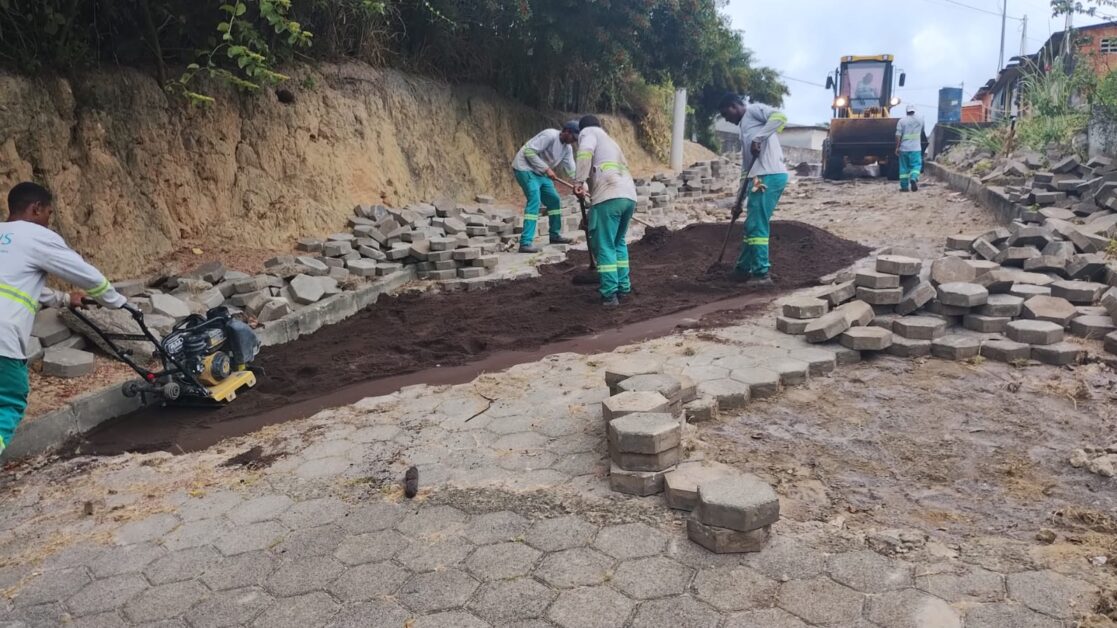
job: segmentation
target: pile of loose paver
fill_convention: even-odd
[[[873,268],[859,271],[811,297],[798,297],[785,302],[776,328],[785,333],[803,335],[809,343],[836,341],[851,349],[910,357],[932,356],[960,361],[978,356],[1011,363],[1033,360],[1055,365],[1074,364],[1083,358],[1088,345],[1085,341],[1104,339],[1104,349],[1117,353],[1117,287],[1117,267],[1092,246],[1081,247],[1071,235],[1080,232],[1058,219],[1045,218],[1042,212],[982,234],[948,237],[944,256],[929,263],[906,255],[879,255]]]
[[[602,402],[602,413],[606,422],[610,460],[610,487],[615,491],[640,497],[666,493],[666,502],[671,508],[693,512],[687,523],[689,539],[716,553],[754,552],[761,550],[768,538],[771,525],[779,519],[779,501],[773,488],[760,479],[719,463],[700,460],[684,461],[684,428],[688,419],[684,407],[702,408],[703,413],[717,412],[717,397],[699,399],[697,386],[686,377],[664,373],[660,362],[651,358],[630,357],[616,362],[606,370],[605,377],[612,396]]]
[[[1099,155],[1083,162],[1073,155],[1055,161],[1048,167],[1045,159],[1037,153],[1028,153],[1005,163],[982,177],[982,183],[993,186],[1001,185],[1008,200],[1021,205],[1026,212],[1037,212],[1044,207],[1055,211],[1044,212],[1045,216],[1067,221],[1091,217],[1097,214],[1110,215],[1117,210],[1117,167],[1111,158]],[[1103,226],[1098,224],[1082,229],[1083,241],[1105,234],[1115,223],[1110,223]]]

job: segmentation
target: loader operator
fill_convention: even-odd
[[[899,158],[900,172],[900,188],[902,192],[910,191],[914,192],[918,191],[918,181],[922,168],[922,139],[924,124],[922,119],[916,115],[916,109],[914,105],[908,105],[906,109],[906,116],[900,119],[897,124],[896,135],[896,153]]]
[[[569,179],[575,175],[575,165],[571,145],[578,139],[579,127],[575,120],[564,124],[561,130],[545,129],[522,146],[515,156],[513,163],[514,175],[526,198],[524,221],[519,253],[535,253],[540,250],[533,245],[541,204],[546,207],[549,224],[549,243],[554,244],[566,244],[572,241],[562,236],[562,220],[561,199],[553,183],[558,177],[553,168],[561,167],[563,176]]]
[[[26,408],[29,390],[27,350],[36,314],[40,307],[80,307],[84,296],[92,297],[106,307],[119,308],[125,304],[125,298],[115,291],[103,274],[83,260],[79,254],[69,248],[60,236],[48,227],[53,208],[51,192],[39,185],[25,182],[12,187],[7,198],[9,215],[6,223],[0,223],[0,453],[8,446]],[[84,289],[65,294],[45,287],[48,273]]]
[[[725,95],[718,107],[724,120],[739,125],[742,150],[742,176],[741,185],[731,214],[733,221],[741,215],[747,195],[747,212],[744,228],[744,242],[732,278],[757,286],[771,286],[769,251],[770,219],[789,180],[777,134],[786,125],[787,119],[784,114],[768,106],[757,103],[745,104],[740,96],[731,93]]]
[[[636,186],[621,148],[603,129],[597,117],[588,114],[579,120],[579,128],[575,193],[578,197],[592,196],[588,227],[599,276],[599,289],[603,306],[607,308],[618,307],[620,300],[632,292],[626,233],[637,203]]]

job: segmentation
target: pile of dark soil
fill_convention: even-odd
[[[78,446],[81,453],[113,453],[130,450],[197,448],[196,431],[214,430],[215,437],[236,435],[220,428],[221,422],[276,411],[291,404],[325,395],[357,382],[477,361],[495,352],[532,350],[557,341],[618,328],[742,294],[749,288],[720,276],[698,282],[716,256],[724,236],[725,224],[700,224],[675,232],[652,230],[629,248],[635,294],[614,310],[602,309],[594,286],[573,286],[570,276],[587,268],[587,253],[574,251],[566,262],[541,268],[542,277],[502,283],[487,291],[390,296],[352,318],[286,345],[265,348],[257,362],[267,373],[254,390],[242,394],[230,405],[216,410],[150,408],[99,426]],[[867,248],[805,223],[773,222],[770,246],[776,283],[772,294],[814,284],[819,277],[849,265],[869,252]],[[741,242],[740,225],[732,241]],[[735,256],[738,243],[729,252]]]

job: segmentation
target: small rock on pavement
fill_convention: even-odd
[[[812,319],[820,317],[828,312],[828,304],[824,300],[811,297],[795,297],[785,301],[782,306],[782,312],[783,316],[794,319]]]
[[[688,519],[687,524],[688,539],[717,554],[755,552],[761,551],[768,541],[770,533],[770,527],[765,527],[747,532],[741,532],[729,529],[706,525],[694,519]]]
[[[654,495],[663,492],[665,475],[670,471],[649,472],[631,471],[623,469],[615,464],[611,464],[609,480],[611,490],[625,494],[640,496]]]
[[[43,375],[65,378],[74,378],[84,376],[94,371],[95,356],[91,353],[74,349],[55,348],[47,350],[43,358],[42,369]]]
[[[843,332],[839,339],[841,344],[846,347],[858,351],[881,351],[888,348],[892,342],[893,333],[880,327],[854,327]]]
[[[702,482],[698,484],[698,504],[696,510],[697,520],[706,525],[746,532],[766,527],[778,521],[779,517],[779,499],[771,486],[756,476],[749,474],[734,474],[734,475]]]
[[[989,295],[988,291],[982,286],[975,283],[953,282],[938,285],[938,297],[941,303],[949,306],[971,308],[985,304]]]
[[[656,454],[678,446],[681,438],[681,425],[670,413],[633,413],[610,421],[608,425],[608,437],[610,445],[616,450],[623,453]]]
[[[1071,320],[1078,314],[1073,304],[1063,298],[1039,295],[1027,299],[1023,305],[1023,316],[1029,319],[1052,322],[1062,327],[1068,326]]]
[[[670,508],[687,511],[693,511],[698,505],[698,487],[701,483],[734,476],[738,473],[736,469],[727,465],[712,461],[688,461],[680,464],[673,470],[667,473],[664,479],[664,488],[666,492],[666,502]]]
[[[931,281],[936,285],[952,283],[970,283],[976,279],[976,270],[965,261],[955,257],[944,257],[933,262],[931,266]]]
[[[887,273],[904,276],[918,275],[922,267],[922,261],[915,258],[896,255],[880,255],[876,261],[876,269],[878,272]]]
[[[1061,366],[1069,365],[1078,363],[1084,353],[1084,349],[1080,346],[1071,342],[1058,342],[1046,345],[1039,345],[1032,347],[1031,355],[1035,359],[1046,364]]]
[[[1017,342],[1033,345],[1045,345],[1054,344],[1063,340],[1064,330],[1061,325],[1049,321],[1020,319],[1013,321],[1006,326],[1006,334],[1008,338]]]
[[[152,313],[168,317],[177,320],[183,319],[191,314],[189,306],[183,301],[171,295],[165,294],[152,294],[151,299]]]
[[[979,353],[981,344],[980,340],[971,336],[955,335],[947,335],[932,341],[932,355],[944,359],[960,361],[976,357]]]

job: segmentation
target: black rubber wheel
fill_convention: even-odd
[[[899,159],[897,155],[888,159],[881,167],[882,172],[889,181],[898,181],[900,177]]]
[[[176,382],[169,382],[163,386],[162,393],[165,398],[170,401],[175,401],[179,399],[181,395],[181,386]]]
[[[121,390],[124,397],[129,398],[134,398],[139,395],[145,383],[138,380],[132,380],[124,383]]]
[[[832,154],[832,148],[830,140],[826,139],[823,144],[822,155],[822,175],[824,179],[831,180],[839,180],[843,179],[844,161],[840,155],[836,156]]]

